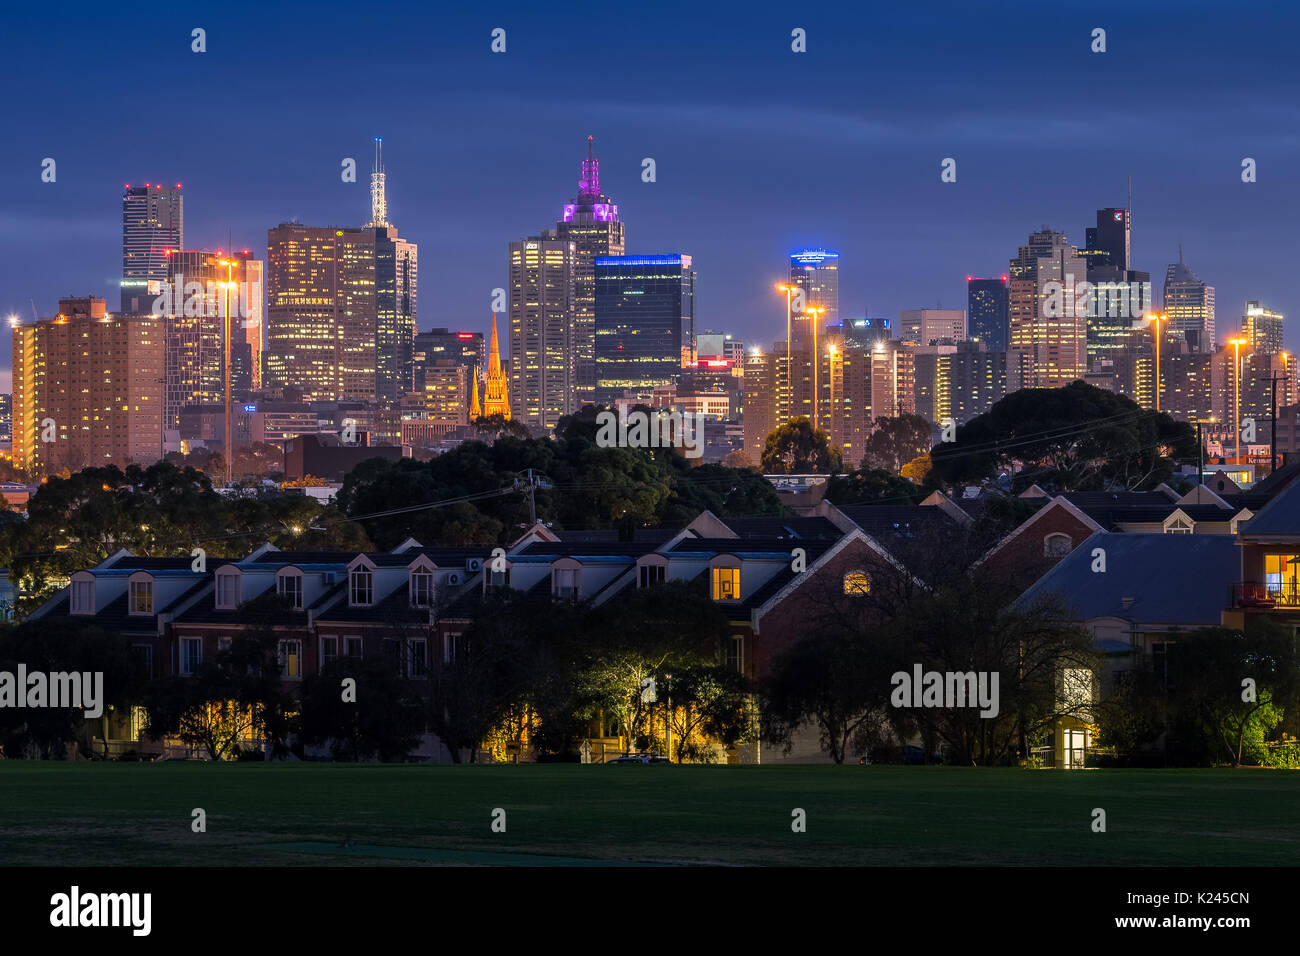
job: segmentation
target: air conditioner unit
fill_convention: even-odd
[[[449,572],[446,577],[446,582],[448,585],[455,586],[462,583],[462,576],[460,572]]]
[[[470,573],[474,573],[482,571],[483,559],[479,558],[470,558],[466,560],[466,570]]]

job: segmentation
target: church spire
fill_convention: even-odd
[[[489,416],[500,413],[506,421],[511,418],[507,389],[507,382],[501,366],[497,328],[496,314],[493,310],[488,357],[488,369],[483,406],[483,416]]]

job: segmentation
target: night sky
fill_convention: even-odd
[[[841,252],[841,313],[892,316],[909,307],[965,308],[965,275],[1000,275],[1029,233],[1047,223],[1081,247],[1097,207],[1126,204],[1126,177],[1132,175],[1135,267],[1151,272],[1158,291],[1181,240],[1187,263],[1217,289],[1219,336],[1236,327],[1247,298],[1288,313],[1287,347],[1300,347],[1300,281],[1294,235],[1300,186],[1300,109],[1294,60],[1299,11],[1226,3],[1060,4],[618,4],[270,3],[195,5],[7,4],[0,21],[0,71],[6,86],[0,215],[0,313],[53,315],[59,295],[103,295],[117,308],[122,185],[147,182],[184,183],[186,247],[265,247],[266,228],[293,218],[310,225],[361,225],[367,220],[371,138],[384,137],[390,221],[420,246],[419,328],[487,329],[491,288],[505,285],[507,242],[553,226],[576,186],[587,134],[594,135],[604,191],[620,205],[631,254],[689,252],[699,273],[697,328],[722,328],[767,346],[784,329],[784,300],[773,289],[793,248],[822,245]],[[1092,28],[1106,28],[1108,53],[1089,52]],[[957,158],[957,183],[940,183],[942,158]],[[342,158],[357,158],[358,182],[340,182]],[[207,53],[190,52],[192,28],[207,29]],[[57,159],[57,183],[40,182],[42,158]],[[507,53],[488,50],[494,27],[507,29]],[[809,52],[792,54],[790,32],[805,28]],[[1258,162],[1258,183],[1240,182],[1241,160]],[[641,158],[656,159],[658,182],[641,182]],[[0,366],[9,366],[9,338],[2,336]]]

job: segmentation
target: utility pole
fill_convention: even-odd
[[[1204,445],[1202,439],[1202,422],[1198,419],[1196,423],[1198,450],[1198,466],[1197,479],[1196,483],[1198,486],[1203,484],[1204,466]]]
[[[533,468],[527,470],[528,475],[529,489],[530,523],[530,528],[536,524],[535,499],[535,491],[536,485],[533,473]]]
[[[231,335],[230,294],[233,283],[232,272],[234,261],[222,260],[220,264],[227,268],[227,280],[225,284],[225,307],[223,336],[224,350],[223,370],[224,374],[224,394],[225,440],[224,454],[225,462],[225,484],[228,488],[232,481],[233,450],[232,443],[231,400]]]
[[[1273,371],[1271,379],[1270,448],[1270,473],[1276,471],[1277,465],[1276,461],[1277,457],[1277,438],[1276,433],[1277,417],[1276,387],[1278,382],[1277,373]]]

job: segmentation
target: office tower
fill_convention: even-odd
[[[892,336],[893,324],[890,319],[878,317],[846,319],[834,326],[827,327],[825,334],[827,346],[833,344],[838,348],[872,348],[877,342],[888,341]]]
[[[418,246],[399,237],[397,229],[388,222],[381,143],[377,140],[370,225],[361,228],[311,227],[288,222],[268,231],[266,335],[266,376],[272,386],[300,389],[307,401],[392,400],[413,389],[412,350],[417,312]]]
[[[825,358],[827,372],[826,409],[825,421],[822,427],[828,434],[832,445],[840,448],[845,469],[860,467],[865,444],[873,429],[873,357],[876,349],[852,346],[842,347],[837,345],[834,351],[829,351]]]
[[[142,314],[150,312],[150,305],[160,291],[162,282],[167,278],[169,252],[183,248],[184,241],[183,218],[183,199],[179,182],[173,188],[157,183],[147,183],[143,186],[126,185],[123,193],[121,311],[130,314]]]
[[[1009,276],[1004,275],[994,278],[979,278],[967,275],[968,291],[968,321],[967,336],[983,343],[989,352],[1005,352],[1008,346],[1009,333],[1008,322],[1008,292]]]
[[[1215,287],[1205,283],[1183,262],[1182,249],[1179,245],[1179,262],[1169,265],[1164,285],[1162,310],[1169,318],[1168,328],[1175,331],[1196,333],[1196,341],[1200,351],[1212,354],[1216,345],[1215,308]]]
[[[692,256],[677,254],[671,255],[600,257],[595,260],[597,403],[609,404],[627,388],[647,389],[657,385],[679,384],[684,354],[693,354],[694,338],[696,274],[692,269]]]
[[[1082,378],[1086,371],[1087,349],[1086,310],[1074,307],[1074,294],[1077,284],[1086,280],[1086,263],[1063,234],[1044,226],[1041,231],[1030,235],[1027,245],[1019,247],[1018,256],[1009,262],[1009,313],[1010,349],[1019,353],[1023,387],[1060,387]]]
[[[822,326],[839,322],[838,280],[839,253],[824,249],[807,249],[789,254],[791,282],[803,291],[805,309],[813,307],[825,310],[817,317]],[[800,348],[807,338],[811,346],[811,332],[807,316],[796,311],[793,318],[793,347]]]
[[[488,369],[485,381],[485,390],[482,411],[483,416],[501,415],[507,420],[512,418],[506,375],[501,366],[496,316],[493,312],[491,323],[490,340],[488,348]]]
[[[445,327],[415,334],[413,355],[414,371],[414,391],[419,393],[424,391],[423,369],[442,360],[450,360],[467,369],[471,382],[481,378],[486,364],[485,355],[485,337],[482,332],[452,331]]]
[[[1243,335],[1248,341],[1248,346],[1253,352],[1271,355],[1280,353],[1284,349],[1282,344],[1284,315],[1263,307],[1259,301],[1248,301],[1241,325]]]
[[[548,229],[538,236],[509,243],[509,388],[513,418],[533,428],[549,429],[555,426],[560,418],[577,410],[574,282],[576,249],[574,241],[557,239],[555,232]]]
[[[416,408],[426,419],[467,424],[470,420],[470,376],[475,372],[451,359],[436,359],[423,370],[421,392],[408,394],[403,401],[403,408]]]
[[[1214,419],[1213,365],[1214,357],[1211,353],[1188,350],[1161,355],[1161,410],[1176,420],[1188,422],[1208,422]]]
[[[998,401],[1013,390],[1014,381],[1009,381],[1009,372],[1006,353],[987,350],[981,341],[959,342],[955,352],[942,359],[947,372],[947,405],[944,416],[963,424],[986,412]]]
[[[957,342],[966,339],[966,313],[961,310],[926,309],[904,310],[900,313],[900,336],[903,341],[918,345],[927,345],[945,341]]]
[[[951,413],[950,357],[958,351],[956,343],[913,346],[915,383],[914,387],[915,403],[915,413],[933,424],[941,424]]]
[[[900,340],[890,340],[878,344],[870,350],[871,362],[871,414],[873,418],[892,417],[915,413],[915,360],[914,347]]]
[[[1124,346],[1128,331],[1151,311],[1152,301],[1149,273],[1136,271],[1131,268],[1131,214],[1126,208],[1107,207],[1096,211],[1096,226],[1086,228],[1086,248],[1079,253],[1086,263],[1086,279],[1092,288],[1083,299],[1086,305],[1089,366]]]
[[[625,255],[625,227],[619,216],[618,206],[600,190],[599,161],[593,156],[593,140],[589,135],[587,157],[582,163],[577,198],[563,207],[562,218],[556,225],[556,238],[574,243],[574,344],[576,359],[575,408],[594,401],[596,375],[595,356],[595,295],[594,264],[596,257]]]
[[[744,453],[754,466],[760,465],[767,437],[785,418],[784,409],[778,408],[779,404],[777,383],[778,367],[784,363],[784,351],[773,350],[765,352],[757,348],[745,356],[743,393],[744,397],[743,430],[744,438]]]
[[[262,294],[262,263],[252,257],[250,250],[232,251],[181,250],[169,254],[166,284],[148,309],[160,319],[165,350],[164,429],[178,429],[181,410],[185,405],[224,402],[224,324],[228,299],[232,333],[232,356],[245,352],[243,376],[248,382],[260,382]],[[227,289],[227,281],[235,283],[235,288]]]
[[[58,317],[13,328],[13,459],[15,467],[40,475],[104,465],[152,464],[162,456],[164,345],[160,320],[150,316],[109,316],[103,297],[60,299]]]

